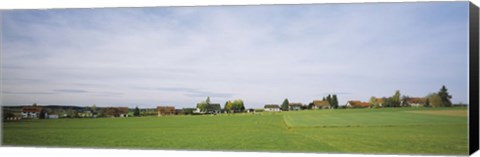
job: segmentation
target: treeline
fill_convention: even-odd
[[[404,95],[402,96],[399,90],[396,90],[394,94],[392,96],[388,97],[377,98],[372,96],[369,101],[370,107],[376,108],[381,107],[407,107],[411,106],[410,102],[412,102],[411,100],[416,98]],[[425,107],[451,107],[452,105],[451,98],[453,97],[448,93],[448,89],[443,85],[439,91],[437,92],[428,94],[426,97],[420,98],[422,99],[415,101],[418,103],[422,102],[420,103]]]

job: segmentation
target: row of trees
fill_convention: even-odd
[[[392,96],[379,98],[371,97],[369,102],[370,106],[375,108],[382,107],[403,107],[410,106],[407,100],[411,97],[407,96],[402,96],[399,90],[396,90]],[[448,107],[452,105],[450,99],[453,97],[448,93],[448,89],[443,85],[439,92],[429,94],[426,98],[424,106],[429,107],[431,106],[436,107]],[[229,113],[236,112],[241,112],[245,111],[245,106],[243,100],[237,99],[232,101],[230,100],[226,101],[223,107],[225,111]],[[330,94],[322,98],[323,101],[327,101],[330,105],[331,108],[339,108],[339,103],[338,98],[336,94]],[[206,100],[197,103],[197,107],[202,111],[206,111],[209,105],[211,104],[210,97],[207,97]],[[289,102],[288,98],[285,98],[281,105],[281,110],[285,111],[289,110]],[[140,116],[140,111],[137,106],[134,111],[134,116]],[[304,107],[310,109],[313,107],[313,103],[311,103],[307,106]],[[91,109],[94,112],[96,112],[96,107],[94,104]]]
[[[243,100],[239,99],[232,101],[230,101],[230,100],[226,102],[224,106],[224,110],[228,112],[229,113],[234,112],[232,113],[238,112],[242,112],[246,109],[245,108]]]
[[[387,97],[377,98],[372,96],[369,101],[370,107],[378,108],[379,107],[397,107],[404,106],[407,104],[403,103],[402,105],[402,102],[406,102],[407,97],[405,95],[403,98],[404,101],[402,101],[401,94],[399,90],[396,90],[393,96],[389,97]]]
[[[327,97],[323,97],[322,100],[323,101],[327,101],[330,105],[331,108],[338,108],[339,106],[339,102],[337,97],[336,94],[331,95],[330,93]],[[288,111],[289,109],[289,102],[288,98],[285,98],[281,105],[281,110],[284,111]],[[306,106],[303,106],[302,109],[312,109],[314,105],[313,103],[314,102],[310,103]]]
[[[210,97],[207,97],[207,99],[198,103],[197,104],[197,108],[201,109],[199,110],[202,111],[206,111],[206,110],[208,106],[211,102],[210,101]]]
[[[432,106],[433,107],[448,107],[452,106],[452,104],[450,100],[453,97],[448,93],[448,89],[444,86],[442,86],[442,88],[436,93],[432,93],[428,95],[424,106],[428,107]]]
[[[226,103],[225,101],[224,110],[230,113],[233,112],[241,112],[245,111],[245,108],[243,100],[239,99],[238,99],[231,101],[232,100],[228,100]],[[197,104],[197,108],[199,108],[202,112],[206,111],[209,105],[213,105],[212,104],[210,100],[210,97],[207,97],[207,99],[198,103]]]
[[[408,96],[402,96],[399,90],[395,90],[395,94],[389,97],[375,98],[377,97],[371,97],[369,102],[370,106],[375,108],[382,107],[402,107],[411,106],[409,105],[407,100],[411,98]],[[443,85],[439,91],[440,92],[432,93],[428,94],[425,98],[425,101],[423,105],[426,107],[448,107],[452,106],[450,99],[453,97],[448,93],[448,89]]]
[[[328,101],[330,105],[331,108],[338,108],[339,104],[338,105],[338,100],[336,94],[333,94],[331,97],[330,93],[327,97],[323,97],[322,101],[323,100],[324,101]]]

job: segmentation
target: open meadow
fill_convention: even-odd
[[[191,116],[140,117],[118,118],[72,119],[27,120],[14,122],[4,122],[2,127],[3,135],[2,144],[12,146],[41,146],[66,147],[119,148],[159,149],[250,151],[288,152],[347,153],[390,154],[444,154],[467,155],[468,149],[467,108],[385,108],[383,109],[349,109],[273,112],[234,114]]]

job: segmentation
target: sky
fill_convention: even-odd
[[[300,102],[306,104],[329,94],[337,94],[341,106],[350,100],[368,101],[371,96],[381,97],[394,95],[395,90],[400,90],[401,94],[416,97],[423,97],[440,89],[442,85],[446,85],[454,103],[468,102],[468,2],[430,2],[426,3],[383,3],[292,5],[180,7],[122,8],[68,9],[33,10],[5,10],[1,12],[1,57],[2,105],[29,105],[36,103],[40,105],[119,106],[147,108],[167,105],[179,108],[192,107],[209,96],[212,102],[223,105],[227,100],[243,99],[247,108],[262,108],[266,104],[281,104],[286,97],[291,102]]]

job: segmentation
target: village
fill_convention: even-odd
[[[210,97],[203,101],[199,102],[195,108],[175,108],[175,106],[158,106],[155,108],[142,108],[114,107],[97,107],[95,104],[89,107],[67,106],[40,106],[35,103],[30,106],[3,106],[4,120],[11,121],[26,119],[47,119],[70,118],[99,118],[104,117],[108,118],[121,117],[159,116],[184,115],[207,115],[228,114],[245,113],[274,112],[296,111],[305,110],[334,109],[372,108],[399,107],[449,107],[453,105],[450,101],[451,95],[448,94],[447,90],[444,85],[438,93],[433,93],[426,97],[417,97],[401,96],[400,92],[397,90],[393,96],[378,98],[372,96],[369,101],[349,100],[345,105],[339,105],[337,96],[335,94],[324,97],[322,99],[314,100],[306,104],[299,102],[291,102],[286,98],[282,104],[265,104],[263,108],[245,108],[243,100],[239,99],[232,101],[227,101],[222,109],[220,103],[216,103],[210,102]],[[454,106],[466,106],[461,104],[454,104]]]

